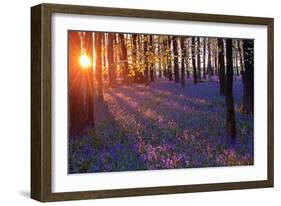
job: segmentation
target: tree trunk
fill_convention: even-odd
[[[168,48],[169,50],[168,59],[167,63],[168,61],[168,77],[171,82],[173,80],[172,71],[172,65],[171,61],[172,61],[171,55],[172,57],[171,52],[172,52],[171,49],[171,38],[169,35],[168,40]]]
[[[144,72],[145,85],[148,85],[149,83],[149,75],[148,64],[148,60],[147,55],[149,43],[148,45],[148,35],[144,35],[144,63],[145,67]]]
[[[163,38],[160,36],[156,36],[158,37],[157,46],[157,50],[159,57],[160,55],[159,66],[159,78],[163,77],[162,76],[163,66],[164,62],[163,64]]]
[[[193,74],[193,78],[194,84],[197,84],[197,77],[196,64],[195,60],[196,56],[195,51],[195,37],[192,37],[192,47],[191,45],[192,53],[192,58]]]
[[[185,69],[184,60],[187,56],[187,49],[185,45],[185,38],[181,38],[181,42],[180,40],[181,46],[181,86],[184,87],[185,87]]]
[[[107,66],[106,62],[107,64],[106,53],[106,33],[102,33],[102,71],[107,71]],[[102,74],[105,76],[101,77],[106,80],[108,80],[108,78],[107,74]]]
[[[239,62],[239,44],[238,40],[234,41],[236,42],[235,50],[236,56],[236,70],[237,76],[240,76],[239,67],[238,68]]]
[[[150,58],[149,56],[148,66],[150,81],[153,82],[154,80],[154,75],[153,60],[151,59],[154,59],[150,56],[153,52],[153,44],[152,35],[148,35],[148,48],[147,46],[149,53]]]
[[[254,41],[252,40],[243,40],[244,60],[244,65],[245,69],[244,74],[244,80],[243,103],[243,109],[245,113],[249,114],[253,114],[254,112]]]
[[[212,74],[213,72],[212,71],[211,56],[211,45],[210,38],[208,38],[208,59],[207,68],[207,72],[210,79],[210,76],[214,76]]]
[[[103,93],[103,83],[102,72],[103,74],[102,67],[102,38],[103,34],[98,32],[96,32],[95,35],[95,46],[96,68],[97,86],[98,95],[98,99],[99,101],[103,101],[104,100]]]
[[[200,54],[201,56],[200,45],[201,47],[200,42],[200,37],[198,37],[197,40],[197,72],[198,72],[197,76],[199,83],[201,80],[201,59]]]
[[[122,50],[121,60],[123,64],[123,80],[125,84],[129,84],[129,75],[128,58],[127,53],[126,40],[124,34],[120,34],[121,52]]]
[[[225,69],[224,52],[224,44],[222,39],[218,39],[218,48],[219,52],[218,56],[219,62],[219,74],[220,90],[220,94],[223,95],[225,94]]]
[[[87,74],[88,82],[89,82],[88,87],[88,96],[87,101],[88,109],[87,113],[88,117],[87,123],[88,121],[88,126],[93,127],[95,126],[95,122],[94,103],[94,88],[93,67],[93,63],[90,68],[86,70]],[[93,57],[93,36],[92,32],[86,32],[86,44],[88,52],[87,52],[89,56]]]
[[[177,38],[174,38],[173,41],[173,45],[174,61],[174,79],[175,83],[179,83],[179,70],[178,55],[179,55],[178,50],[178,43]]]
[[[203,79],[206,80],[206,40],[207,39],[203,38]]]
[[[226,112],[226,131],[228,135],[233,139],[231,140],[235,140],[236,136],[236,129],[235,112],[234,108],[233,91],[233,62],[232,57],[233,59],[232,52],[232,39],[227,39],[226,42],[226,46],[227,66],[226,77],[225,88],[225,92]]]
[[[108,64],[109,82],[109,86],[111,87],[115,87],[116,85],[116,72],[114,58],[114,45],[115,33],[108,33],[108,41],[107,52]]]
[[[145,82],[144,73],[142,70],[142,66],[140,65],[142,65],[143,57],[144,56],[143,53],[143,37],[142,35],[138,35],[137,38],[137,63],[138,61],[137,66],[137,80],[139,83],[143,83]]]
[[[217,52],[215,52],[215,59],[214,57],[215,65],[215,75],[219,76],[218,75],[218,61]]]
[[[241,41],[238,40],[238,50],[240,55],[240,61],[241,69],[241,73],[243,84],[244,82],[244,69],[245,71],[244,67],[243,52],[243,40],[239,40]]]
[[[131,38],[132,44],[131,50],[132,64],[132,68],[134,72],[133,79],[133,80],[135,83],[139,82],[139,72],[137,66],[137,36],[136,34],[132,34],[132,40]]]

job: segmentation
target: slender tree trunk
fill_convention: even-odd
[[[168,78],[167,65],[168,63],[167,58],[168,60],[167,56],[167,52],[168,48],[167,38],[165,37],[163,37],[163,76],[167,78]]]
[[[207,72],[210,79],[210,76],[212,76],[212,71],[211,56],[211,45],[210,38],[208,38],[208,59],[207,68]]]
[[[138,61],[137,68],[138,81],[139,83],[143,83],[145,82],[144,73],[142,70],[142,65],[143,55],[144,57],[143,52],[143,37],[142,35],[138,35],[137,38],[137,47],[138,45],[137,52],[137,63]]]
[[[173,45],[174,61],[174,79],[175,83],[179,83],[179,70],[178,55],[179,55],[178,50],[178,43],[177,38],[174,38],[173,41]]]
[[[185,87],[185,70],[184,59],[185,59],[187,55],[186,56],[187,52],[187,49],[185,45],[185,38],[181,38],[181,42],[180,40],[181,46],[181,86],[184,87]]]
[[[174,80],[173,79],[172,72],[172,62],[171,64],[172,59],[171,56],[172,58],[171,51],[172,53],[171,48],[171,38],[169,35],[168,40],[168,48],[170,52],[169,51],[168,58],[168,76],[170,81]]]
[[[206,40],[207,39],[203,38],[203,79],[206,80]]]
[[[88,81],[86,82],[89,82],[88,87],[88,99],[87,97],[88,103],[87,101],[88,109],[87,113],[88,117],[88,122],[90,127],[95,127],[95,122],[94,103],[94,88],[93,67],[93,63],[90,68],[86,70],[87,74]],[[88,53],[89,56],[93,56],[93,36],[92,32],[86,32],[86,37]]]
[[[133,80],[135,83],[139,82],[139,72],[137,66],[137,34],[132,34],[132,45],[131,49],[132,63],[132,68],[134,72]]]
[[[218,56],[219,62],[219,72],[220,70],[219,74],[220,90],[220,94],[223,95],[225,94],[225,69],[224,52],[224,44],[222,39],[218,39],[218,48],[219,52]]]
[[[102,66],[103,64],[102,69],[103,71],[107,71],[107,66],[106,51],[106,33],[102,33]],[[108,80],[108,76],[106,73],[105,76],[101,77],[104,79]]]
[[[195,37],[192,37],[192,47],[191,45],[192,53],[192,58],[193,74],[193,78],[194,84],[197,84],[197,77],[196,64],[195,60],[196,56],[195,51],[196,47],[195,49]]]
[[[121,51],[122,51],[121,60],[123,63],[123,80],[125,84],[129,84],[129,73],[128,60],[127,51],[125,35],[123,34],[120,35]]]
[[[215,59],[214,57],[215,65],[215,75],[219,76],[218,75],[218,55],[216,51],[215,54]]]
[[[148,64],[149,66],[149,73],[150,81],[153,82],[154,82],[154,67],[153,69],[154,65],[153,62],[151,57],[150,56],[150,60]],[[153,50],[154,46],[153,48],[153,44],[152,35],[148,35],[148,41],[149,43],[148,50],[151,56],[152,53],[154,53]]]
[[[240,58],[241,73],[243,84],[244,82],[244,69],[245,71],[244,67],[243,52],[243,40],[238,40],[238,51],[240,55],[239,54]]]
[[[186,51],[186,78],[189,79],[190,79],[190,73],[189,69],[190,61],[190,56],[191,52],[190,50],[192,46],[191,43],[191,39],[188,39],[188,41]]]
[[[104,100],[103,91],[103,83],[102,72],[103,74],[102,67],[102,36],[103,34],[99,32],[96,32],[95,35],[95,46],[96,68],[97,86],[98,95],[98,99],[99,101],[103,101]]]
[[[243,103],[243,109],[245,113],[249,114],[253,114],[254,112],[254,50],[254,41],[252,40],[243,40],[244,61],[244,65],[245,69],[244,74],[244,80]]]
[[[115,87],[116,85],[116,72],[114,58],[114,45],[115,33],[108,33],[108,39],[107,54],[108,61],[109,85],[111,87]]]
[[[148,62],[148,66],[150,81],[153,82],[154,80],[154,74],[153,61],[152,63],[151,58],[152,60],[151,55]],[[153,46],[152,35],[148,35],[147,38],[148,36],[148,44],[147,49],[148,47],[149,54],[150,56],[153,52]]]
[[[227,65],[226,78],[225,87],[225,91],[226,111],[226,131],[228,135],[233,139],[231,140],[235,140],[236,136],[236,129],[235,112],[234,108],[233,91],[233,62],[232,57],[233,59],[232,52],[232,39],[227,39],[226,42],[226,47]]]
[[[163,62],[163,38],[160,36],[158,36],[157,47],[158,55],[160,56],[159,65],[159,78],[163,77],[162,76],[163,66],[164,63]]]
[[[197,72],[198,72],[197,76],[199,83],[201,80],[201,58],[200,43],[200,37],[198,37],[197,40]]]
[[[167,66],[168,62],[168,57],[167,53],[168,47],[168,42],[167,38],[169,37],[163,37],[163,64],[164,62],[163,67],[163,76],[167,78],[168,78],[168,73],[167,69],[168,70]]]
[[[147,55],[149,43],[148,42],[148,35],[144,35],[144,62],[145,66],[144,73],[145,85],[148,85],[149,83],[149,74],[148,63],[148,59]]]
[[[235,50],[236,56],[236,70],[237,76],[240,76],[239,68],[238,64],[239,66],[239,44],[238,40],[234,41],[236,42]]]

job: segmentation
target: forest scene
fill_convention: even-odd
[[[254,165],[254,39],[248,39],[147,34],[80,31],[68,31],[68,174],[106,172],[210,167]]]

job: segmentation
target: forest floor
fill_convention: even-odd
[[[90,128],[83,134],[69,137],[69,173],[124,171],[155,169],[184,168],[253,165],[253,150],[253,116],[239,113],[239,108],[242,102],[243,88],[241,80],[234,80],[233,88],[236,117],[237,137],[234,145],[225,132],[225,98],[219,94],[219,84],[215,81],[208,81],[194,85],[192,81],[188,80],[185,88],[181,88],[180,84],[176,84],[161,77],[148,86],[137,84],[119,86],[115,88],[105,88],[104,93],[104,102],[98,102],[96,106],[96,129]]]

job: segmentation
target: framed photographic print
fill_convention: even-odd
[[[274,152],[273,135],[273,19],[269,18],[143,10],[50,4],[41,4],[31,8],[31,118],[31,197],[42,202],[67,200],[148,195],[273,187],[274,173],[273,156]]]

